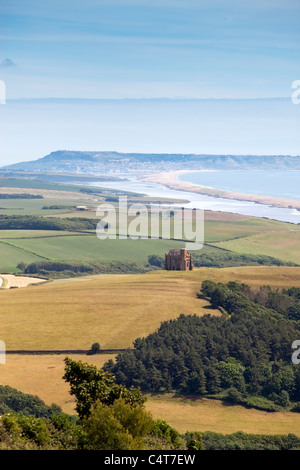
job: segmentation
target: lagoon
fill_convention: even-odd
[[[142,181],[137,178],[133,178],[117,182],[109,182],[97,181],[95,176],[95,181],[89,184],[90,186],[113,189],[138,193],[157,198],[185,199],[189,202],[179,204],[180,207],[193,208],[215,211],[226,212],[266,218],[297,224],[300,223],[300,212],[295,209],[289,208],[280,208],[262,204],[258,204],[251,201],[243,201],[227,199],[221,197],[217,198],[187,191],[175,190],[169,188],[161,184]]]

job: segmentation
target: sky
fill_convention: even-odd
[[[1,165],[35,159],[57,149],[84,150],[111,150],[133,152],[183,153],[300,154],[300,107],[291,102],[292,83],[300,79],[300,0],[63,0],[0,0],[0,78],[6,89],[6,104],[0,104]]]

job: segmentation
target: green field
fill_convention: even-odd
[[[50,190],[65,191],[78,192],[80,188],[83,188],[87,186],[81,185],[76,185],[60,183],[48,182],[32,179],[20,178],[16,178],[0,177],[0,187],[11,188],[37,189],[42,190]]]
[[[61,236],[56,236],[8,239],[4,241],[0,241],[0,250],[1,255],[0,262],[0,272],[16,272],[16,266],[21,261],[28,263],[39,260],[72,261],[88,261],[92,262],[107,261],[130,261],[143,264],[148,263],[148,255],[156,254],[164,256],[165,252],[173,248],[178,248],[182,247],[182,242],[171,241],[167,240],[133,240],[129,239],[123,240],[108,240],[102,241],[98,239],[96,235],[65,235]]]
[[[69,205],[70,207],[76,205],[86,205],[86,199],[77,199],[74,203],[74,199],[70,199],[62,198],[60,194],[60,197],[51,199],[50,198],[44,199],[4,199],[0,200],[0,215],[24,215],[47,216],[68,213],[71,211],[67,209],[48,209],[46,210],[42,208],[47,205]],[[73,212],[78,213],[72,209]]]
[[[300,232],[300,226],[290,224],[273,220],[254,218],[246,218],[243,220],[234,221],[228,220],[205,220],[204,228],[205,238],[206,242],[212,243],[230,240],[241,239],[248,236],[251,243],[251,236],[257,234],[265,233],[266,237],[273,237],[273,234],[279,230],[285,233],[289,233],[293,230]],[[222,247],[227,248],[222,243]]]
[[[105,247],[93,234],[88,238],[83,236],[77,237],[71,234],[64,239],[60,236],[66,233],[46,233],[40,235],[55,237],[47,239],[39,238],[37,231],[18,233],[12,237],[6,230],[0,232],[1,253],[0,266],[0,271],[11,272],[16,272],[16,264],[21,261],[28,263],[40,259],[71,261],[92,261],[129,260],[140,263],[147,262],[148,255],[155,254],[163,255],[167,249],[179,246],[176,242],[172,243],[138,240],[133,244],[133,240],[117,241],[109,240],[105,242]],[[255,255],[266,255],[274,257],[286,262],[293,262],[300,263],[300,256],[298,248],[300,239],[300,226],[266,219],[221,213],[216,213],[208,211],[205,215],[204,234],[205,242],[214,245],[215,249],[223,249],[238,253],[247,253]],[[17,178],[0,178],[0,190],[8,192],[25,192],[43,195],[43,199],[4,199],[0,201],[0,215],[26,215],[64,218],[69,217],[82,217],[96,219],[96,207],[103,202],[108,193],[99,192],[96,196],[78,192],[80,187],[72,185]],[[83,212],[72,209],[41,209],[45,206],[62,205],[67,206],[88,205],[94,210]],[[127,199],[132,202],[136,201],[153,202],[153,198],[143,198],[138,196]],[[141,235],[148,235],[148,228],[141,226]],[[170,218],[167,214],[166,221],[170,223]]]
[[[112,240],[100,241],[93,232],[83,234],[79,232],[27,230],[0,230],[0,272],[13,273],[19,272],[16,268],[17,264],[22,262],[27,264],[38,260],[67,261],[79,262],[84,261],[92,262],[105,261],[130,261],[143,264],[147,263],[148,256],[154,254],[163,256],[168,249],[183,247],[181,242],[157,240]],[[219,254],[221,249],[231,252],[273,256],[283,261],[300,262],[300,255],[297,249],[300,235],[300,226],[260,218],[215,213],[210,211],[205,213],[204,236],[206,242],[213,246],[205,246],[200,253]],[[60,185],[55,185],[55,189],[40,189],[45,199],[3,199],[0,203],[0,215],[26,215],[63,218],[68,217],[80,217],[97,219],[95,210],[101,199],[94,201],[89,196],[69,191],[59,191]],[[85,212],[63,209],[55,209],[45,210],[41,207],[55,205],[67,205],[74,206],[88,203],[95,209]],[[141,228],[141,234],[148,235],[148,224]],[[13,191],[24,191],[24,188],[14,188]],[[34,188],[27,188],[28,192],[38,191]],[[24,186],[30,186],[30,182],[24,180]],[[170,216],[166,215],[166,222],[170,224]],[[48,185],[40,182],[41,187]],[[16,180],[12,180],[11,184],[16,184]],[[33,186],[39,185],[37,181]]]
[[[25,252],[23,250],[2,242],[0,242],[0,269],[1,273],[10,273],[17,272],[16,266],[21,262],[28,263],[41,260],[41,258],[31,253]]]
[[[53,237],[61,236],[80,235],[80,233],[66,231],[44,230],[0,230],[0,241],[4,240],[21,239],[25,238],[26,239],[36,238]]]
[[[0,247],[2,255],[0,259],[0,272],[12,273],[19,272],[16,268],[17,264],[22,261],[28,264],[35,261],[57,261],[82,262],[89,262],[93,263],[118,261],[123,262],[132,262],[142,265],[147,264],[149,255],[156,255],[164,257],[165,253],[174,248],[177,249],[184,247],[184,242],[180,241],[168,240],[142,239],[134,240],[130,238],[124,239],[115,239],[99,240],[95,233],[87,234],[83,234],[79,232],[53,231],[45,231],[35,230],[31,231],[23,230],[12,231],[4,230],[0,232]],[[197,255],[209,255],[211,258],[220,256],[225,253],[221,246],[204,245],[200,251],[197,251]]]
[[[179,241],[142,239],[134,240],[128,238],[124,240],[115,239],[99,240],[95,233],[83,234],[79,232],[28,230],[1,230],[0,235],[0,272],[12,273],[19,272],[16,268],[18,263],[23,262],[27,264],[40,260],[83,262],[90,262],[129,261],[144,265],[148,262],[148,255],[157,255],[162,256],[171,249],[184,247],[184,243]],[[212,241],[210,245],[205,245],[199,253],[213,255],[224,253],[223,249],[238,253],[247,253],[255,255],[266,255],[274,257],[286,262],[300,263],[300,254],[298,248],[300,240],[300,231],[290,232],[285,231],[276,232],[269,230],[251,236],[229,239],[219,242]],[[218,236],[229,237],[233,235],[230,227],[224,227],[223,234]],[[214,230],[209,226],[208,233],[210,237],[216,236]]]
[[[287,261],[291,261],[296,263],[300,263],[300,252],[299,248],[300,242],[300,234],[299,227],[296,226],[287,230],[262,231],[258,233],[248,236],[242,238],[214,243],[214,246],[236,252],[237,253],[262,254],[275,257]]]

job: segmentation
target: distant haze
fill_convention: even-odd
[[[0,107],[1,166],[28,160],[35,160],[59,149],[89,151],[114,151],[128,153],[176,153],[252,155],[300,155],[300,106],[293,105],[290,99],[240,100],[84,100],[49,100],[12,100]]]
[[[0,10],[1,24],[0,80],[6,87],[6,105],[0,105],[1,165],[37,159],[58,149],[75,150],[99,150],[120,152],[217,154],[296,155],[300,154],[300,106],[292,103],[293,83],[300,80],[300,0],[65,0],[2,0]]]

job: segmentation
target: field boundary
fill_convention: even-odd
[[[20,247],[12,243],[10,243],[6,241],[1,240],[0,243],[5,244],[3,245],[8,245],[20,251],[24,252],[28,254],[28,253],[44,260],[51,261],[50,259],[36,253],[22,247]],[[32,240],[34,239],[33,237]],[[5,240],[7,240],[6,238]],[[13,240],[15,240],[14,238]]]
[[[97,353],[92,353],[90,349],[78,349],[74,350],[70,349],[62,350],[6,350],[5,352],[6,354],[31,355],[43,355],[66,354],[84,354],[88,355],[105,354],[112,354],[128,350],[134,350],[131,348],[127,348],[119,349],[113,348],[115,349],[102,349]]]

